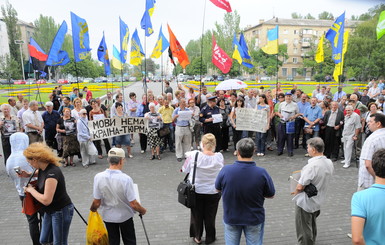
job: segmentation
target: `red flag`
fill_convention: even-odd
[[[232,66],[232,59],[227,55],[225,51],[220,48],[216,42],[214,35],[212,37],[213,48],[212,53],[212,60],[213,64],[217,67],[225,74],[229,72]]]
[[[178,41],[168,25],[169,37],[170,48],[172,52],[172,56],[177,58],[179,62],[183,69],[189,64],[190,64],[187,53],[186,52]]]
[[[212,3],[218,7],[223,9],[227,11],[228,12],[232,12],[232,10],[230,4],[228,0],[210,0]]]

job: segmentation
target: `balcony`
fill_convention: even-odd
[[[302,42],[302,46],[303,48],[310,47],[310,45],[311,47],[310,42]]]

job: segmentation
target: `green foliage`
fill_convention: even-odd
[[[22,74],[20,64],[13,58],[9,55],[5,55],[5,56],[0,57],[0,75],[2,78],[9,79],[20,79],[22,78]]]
[[[291,15],[292,19],[303,19],[303,16],[300,14],[296,12],[293,12]]]
[[[304,18],[305,19],[315,19],[314,15],[313,17],[309,12]]]
[[[205,75],[207,72],[207,67],[205,62],[203,60],[203,64],[201,61],[201,57],[196,57],[191,61],[191,64],[186,67],[186,74],[191,75],[200,75],[202,72],[202,75]]]
[[[40,14],[39,18],[33,22],[36,28],[33,37],[35,40],[43,50],[47,53],[49,52],[52,42],[55,37],[57,31],[58,31],[59,27],[51,16],[44,16]]]
[[[8,37],[10,53],[11,58],[20,65],[20,48],[18,44],[15,44],[15,40],[20,40],[21,36],[19,27],[17,25],[18,18],[17,16],[17,12],[9,2],[7,0],[6,4],[1,6],[1,12],[3,16],[3,20],[6,24]]]
[[[334,20],[334,17],[332,13],[325,11],[321,12],[318,16],[318,19],[323,20]]]
[[[104,76],[104,67],[99,65],[99,62],[95,61],[90,58],[88,58],[84,60],[75,64],[74,60],[72,58],[70,63],[63,67],[62,72],[64,74],[70,74],[75,77],[77,76],[82,77],[88,77],[95,78],[100,76]]]
[[[284,44],[279,45],[278,62],[277,60],[277,56],[275,55],[269,55],[262,51],[262,49],[254,50],[251,53],[252,60],[254,60],[256,65],[255,66],[257,70],[258,68],[258,73],[260,76],[260,69],[262,69],[262,73],[263,73],[268,76],[272,76],[277,74],[277,65],[279,68],[283,64],[282,60],[288,58],[287,50],[287,46],[288,45]]]

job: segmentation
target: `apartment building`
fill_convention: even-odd
[[[260,20],[258,25],[244,29],[244,36],[248,42],[255,40],[256,48],[260,48],[266,45],[267,41],[267,31],[274,28],[277,24],[279,31],[279,44],[287,44],[288,59],[283,60],[283,64],[280,68],[278,74],[279,79],[287,80],[310,80],[315,73],[309,68],[307,69],[303,67],[303,60],[307,55],[308,52],[317,45],[321,35],[326,33],[334,22],[334,20],[299,19],[288,19],[274,18],[267,21]],[[361,21],[357,21],[345,20],[345,29],[354,30],[355,26]]]

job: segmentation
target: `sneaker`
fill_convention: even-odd
[[[177,158],[178,163],[179,162],[182,162],[182,158]]]
[[[343,160],[342,159],[341,164],[344,164],[345,162],[345,160]]]
[[[142,154],[146,151],[143,150],[141,150],[141,154]]]
[[[83,168],[88,168],[90,166],[88,165],[84,165]]]
[[[133,158],[133,155],[130,154],[129,156],[128,154],[129,158]]]
[[[265,154],[264,153],[260,153],[260,156],[265,156]]]
[[[311,156],[307,153],[306,155],[305,153],[305,157],[309,157]]]
[[[350,165],[348,164],[344,164],[343,167],[344,168],[346,169],[350,167]]]
[[[260,156],[261,156],[261,153],[258,153],[255,155]]]

